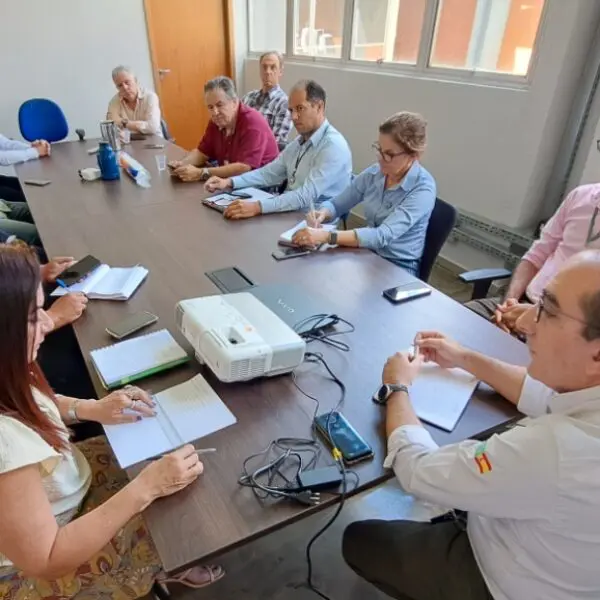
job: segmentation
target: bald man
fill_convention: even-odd
[[[526,333],[532,361],[527,368],[507,364],[472,351],[433,331],[417,334],[418,356],[413,360],[399,353],[387,360],[377,398],[385,405],[389,453],[384,464],[393,469],[402,487],[417,498],[440,506],[468,511],[468,515],[452,511],[444,518],[427,523],[376,520],[353,523],[344,533],[343,552],[347,563],[360,575],[391,596],[405,600],[522,600],[526,599],[569,600],[600,598],[600,571],[598,567],[600,486],[600,251],[589,250],[572,257],[546,285],[537,303],[523,314],[519,326]],[[529,417],[515,428],[482,442],[471,440],[439,448],[415,414],[410,399],[410,387],[423,361],[431,360],[443,367],[461,367],[492,387]]]

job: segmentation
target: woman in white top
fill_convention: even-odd
[[[161,125],[161,112],[158,97],[156,93],[140,86],[136,77],[128,67],[119,66],[112,70],[112,78],[118,92],[110,101],[107,113],[107,119],[114,121],[119,128],[145,134],[151,134],[163,137]]]
[[[40,281],[40,264],[30,248],[1,245],[0,250],[0,361],[3,370],[0,379],[0,598],[6,600],[66,597],[80,600],[101,598],[137,598],[147,594],[156,580],[163,583],[173,582],[162,574],[160,562],[141,516],[142,511],[157,498],[175,493],[194,482],[204,469],[192,446],[188,445],[146,466],[131,483],[117,466],[104,437],[96,438],[77,445],[70,444],[65,422],[81,419],[112,425],[154,416],[153,401],[139,388],[129,387],[98,400],[82,400],[54,395],[35,361],[38,350],[46,332],[51,329],[51,320],[43,309],[44,297]],[[208,585],[224,575],[220,567],[197,567],[174,579],[192,587]]]

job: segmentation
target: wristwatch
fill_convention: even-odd
[[[338,237],[338,232],[336,231],[331,231],[329,234],[328,240],[328,244],[333,246],[338,244],[337,243]]]
[[[67,416],[71,424],[72,423],[80,423],[76,410],[79,403],[79,400],[76,399],[71,402],[67,411]]]
[[[400,392],[409,393],[409,387],[403,384],[382,384],[378,390],[375,393],[372,398],[375,403],[382,405],[386,405],[389,398],[393,393]]]
[[[206,181],[210,177],[210,173],[208,169],[209,168],[203,168],[201,173],[201,177],[200,180],[202,181]]]

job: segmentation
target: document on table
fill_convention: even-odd
[[[290,229],[282,233],[279,238],[278,242],[280,245],[293,246],[292,239],[296,232],[297,232],[308,227],[306,220],[303,220],[296,225]],[[321,227],[326,231],[333,231],[337,229],[336,224],[323,224]]]
[[[192,442],[236,423],[236,418],[210,386],[200,373],[186,382],[152,396],[156,404],[157,416],[144,418],[134,423],[104,426],[107,437],[120,466],[126,468],[142,461],[174,450],[187,443]]]
[[[227,192],[208,197],[204,202],[215,207],[220,207],[225,208],[235,201],[240,200],[251,202],[259,201],[273,197],[273,194],[257,188],[250,187],[237,190],[231,194]],[[243,194],[247,194],[251,196],[250,198],[243,198],[236,196],[236,192]]]
[[[410,389],[410,398],[417,415],[422,420],[447,431],[452,431],[458,422],[478,384],[478,380],[474,376],[459,368],[445,369],[431,362],[423,364],[421,371]]]

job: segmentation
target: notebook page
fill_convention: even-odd
[[[186,357],[186,353],[175,340],[167,329],[162,330],[128,340],[91,352],[91,356],[97,369],[106,383],[110,385],[123,379]]]
[[[184,444],[193,441],[236,423],[236,418],[210,386],[203,376],[199,374],[184,383],[169,389],[156,395],[156,401],[162,408],[180,439],[180,443]]]
[[[119,464],[123,469],[154,456],[168,452],[178,446],[171,441],[163,428],[165,418],[157,405],[156,410],[158,414],[156,417],[145,417],[141,420],[133,423],[114,425],[105,425],[104,429],[110,444]]]
[[[308,227],[306,220],[304,220],[299,223],[290,229],[282,233],[279,238],[280,241],[285,242],[291,244],[293,236],[296,232]],[[327,231],[332,231],[336,229],[336,224],[322,224],[322,228]]]
[[[420,419],[448,431],[453,430],[465,409],[479,381],[474,376],[459,368],[445,369],[434,363],[425,363],[410,390],[410,397],[416,413]]]
[[[114,267],[89,291],[95,297],[118,298],[128,298],[146,276],[148,272],[145,268],[141,267],[121,268]]]
[[[102,264],[89,274],[81,281],[69,286],[68,290],[58,286],[50,295],[54,297],[66,295],[68,293],[82,292],[87,294],[110,272],[111,268],[107,264]]]

